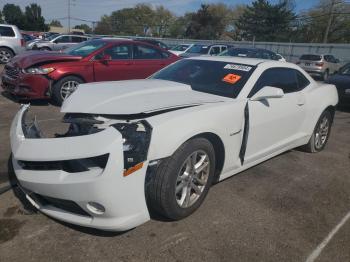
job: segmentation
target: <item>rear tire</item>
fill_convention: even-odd
[[[326,109],[321,115],[314,129],[314,131],[308,143],[303,147],[304,151],[311,153],[314,153],[322,151],[326,145],[331,131],[331,126],[333,121],[333,117],[330,111]]]
[[[213,181],[215,168],[215,152],[211,143],[207,140],[203,138],[196,138],[188,141],[179,147],[173,155],[167,159],[161,161],[160,165],[150,179],[146,186],[146,197],[149,208],[162,216],[172,220],[178,220],[187,217],[197,209],[201,205],[205,198]]]
[[[39,50],[44,51],[53,51],[48,47],[43,47],[39,48]]]
[[[76,89],[79,84],[84,83],[84,82],[81,78],[74,76],[66,76],[61,79],[54,84],[52,90],[52,98],[56,105],[61,106],[64,100],[70,96]]]
[[[5,64],[9,62],[14,56],[14,53],[10,49],[5,47],[1,47],[0,50],[0,64]]]

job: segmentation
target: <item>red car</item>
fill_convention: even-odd
[[[78,84],[87,82],[102,81],[137,79],[145,78],[151,75],[155,72],[179,59],[179,57],[165,50],[146,43],[130,40],[102,39],[96,39],[90,41],[84,42],[59,53],[43,51],[33,51],[24,53],[15,57],[6,65],[2,75],[2,86],[5,91],[22,99],[40,99],[51,98],[59,105],[76,89]]]

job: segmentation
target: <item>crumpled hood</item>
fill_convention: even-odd
[[[22,68],[27,68],[34,65],[38,64],[55,62],[56,61],[73,61],[82,59],[82,57],[80,56],[74,56],[59,52],[43,51],[28,51],[20,54],[14,57],[10,62],[12,66],[14,66]]]
[[[144,80],[133,80],[93,83],[79,85],[78,89],[62,104],[61,112],[68,113],[114,114],[117,115],[127,115],[144,113],[148,113],[181,107],[197,105],[208,103],[213,103],[227,101],[232,101],[232,99],[196,91],[193,91],[189,85],[169,81],[153,79],[146,79]]]

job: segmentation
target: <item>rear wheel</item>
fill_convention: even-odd
[[[57,105],[62,105],[63,101],[69,97],[77,88],[79,84],[84,83],[84,82],[81,78],[74,76],[68,76],[63,78],[56,82],[53,86],[52,93],[52,97],[54,101]]]
[[[48,47],[42,47],[40,48],[39,49],[39,50],[44,51],[50,51],[52,50]]]
[[[155,211],[159,214],[173,220],[179,220],[189,215],[199,208],[206,196],[213,181],[215,166],[215,158],[214,149],[211,143],[207,140],[203,138],[195,138],[183,144],[170,158],[163,160],[153,176],[150,180],[146,187],[146,196],[150,209]]]
[[[304,146],[305,151],[312,153],[318,152],[323,150],[326,145],[327,142],[330,134],[333,118],[331,113],[328,109],[322,113],[317,123],[313,133],[307,145]]]
[[[0,63],[4,64],[9,62],[12,58],[14,55],[14,54],[10,49],[5,47],[1,47],[0,50]]]

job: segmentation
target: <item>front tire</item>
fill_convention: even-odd
[[[304,147],[305,151],[310,153],[314,153],[322,151],[326,145],[330,135],[331,127],[333,121],[333,117],[330,111],[326,109],[321,115],[316,125],[313,133],[308,143]]]
[[[52,94],[52,98],[57,105],[61,106],[64,100],[68,98],[76,89],[79,84],[84,83],[84,82],[81,78],[74,76],[68,76],[63,78],[58,81],[53,85]]]
[[[167,159],[162,161],[150,180],[146,187],[146,197],[150,209],[167,218],[173,220],[178,220],[186,217],[193,213],[201,205],[205,198],[213,181],[215,168],[215,152],[213,146],[207,139],[201,138],[195,138],[184,143],[172,156]]]
[[[10,49],[5,47],[1,47],[0,50],[0,64],[5,64],[7,63],[13,58],[14,54]]]

